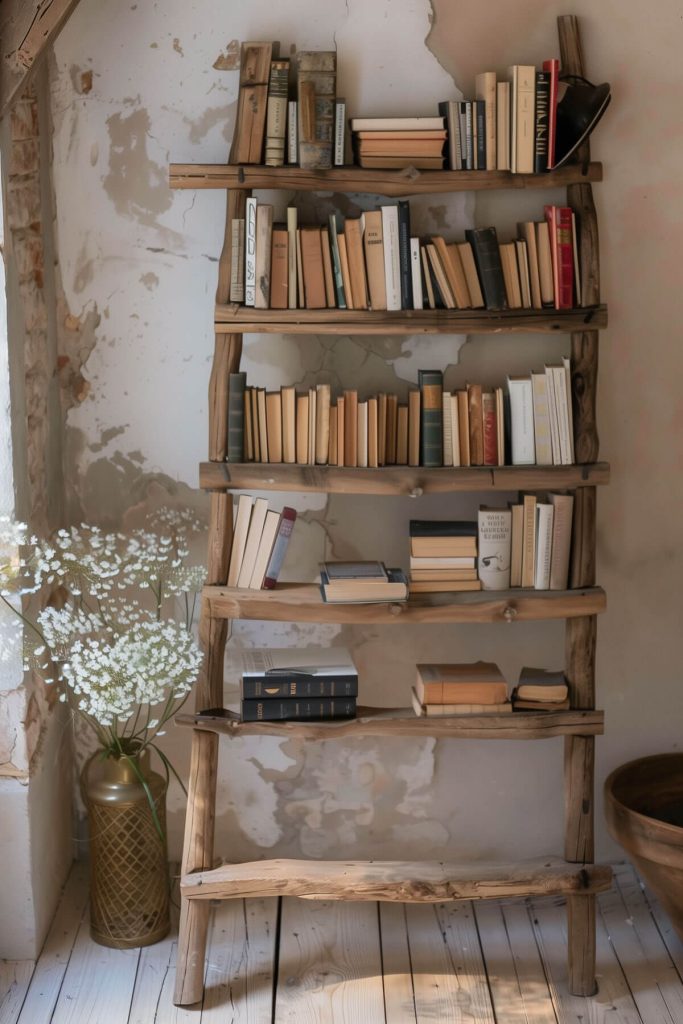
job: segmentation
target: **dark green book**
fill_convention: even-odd
[[[228,415],[227,462],[244,462],[244,398],[246,382],[246,372],[239,372],[229,374]]]
[[[241,700],[289,698],[307,699],[324,697],[329,698],[337,698],[356,697],[358,693],[358,675],[340,676],[318,676],[279,672],[277,675],[267,675],[260,678],[249,677],[241,679]]]
[[[442,408],[443,374],[441,370],[418,370],[418,383],[421,395],[420,442],[421,465],[428,467],[443,466]]]
[[[241,705],[242,721],[249,722],[262,721],[307,720],[353,718],[356,714],[356,698],[343,698],[294,699],[242,700]]]
[[[336,215],[332,212],[329,216],[329,240],[332,263],[335,290],[338,308],[346,310],[347,306],[342,275],[337,233]]]

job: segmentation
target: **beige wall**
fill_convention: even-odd
[[[112,524],[134,521],[160,501],[191,503],[205,513],[205,499],[194,490],[206,443],[206,391],[212,347],[211,312],[226,200],[221,192],[170,193],[165,182],[168,161],[224,162],[234,121],[237,75],[212,66],[233,40],[270,37],[301,48],[339,48],[340,86],[350,113],[430,113],[438,100],[471,93],[475,71],[556,55],[555,3],[461,3],[421,0],[295,0],[277,9],[263,1],[228,5],[212,0],[154,5],[82,0],[56,46],[52,72],[58,257],[65,300],[75,323],[101,321],[75,353],[72,369],[87,378],[67,423],[67,486],[71,515]],[[613,483],[599,495],[599,578],[608,590],[609,610],[599,623],[598,701],[607,711],[607,736],[598,742],[598,783],[612,766],[635,755],[677,746],[681,735],[681,498],[680,301],[681,199],[680,70],[683,30],[678,5],[666,0],[653,9],[631,0],[593,4],[578,0],[589,76],[612,83],[615,100],[594,138],[594,155],[605,162],[605,183],[595,188],[601,228],[604,298],[610,303],[610,329],[602,336],[599,422],[603,455],[613,463]],[[221,852],[227,857],[282,855],[512,856],[562,850],[562,741],[523,744],[355,742],[304,746],[293,742],[243,740],[222,751],[219,813]],[[251,337],[245,347],[244,365],[252,382],[271,387],[323,376],[337,386],[407,390],[420,367],[445,366],[451,387],[472,378],[495,382],[567,351],[567,339],[504,337],[415,339]],[[367,703],[405,704],[417,660],[493,658],[512,680],[522,664],[561,665],[563,628],[554,624],[493,627],[349,628],[236,624],[235,643],[349,643],[363,674],[363,697]],[[291,495],[301,513],[287,569],[290,577],[313,578],[320,557],[378,556],[393,564],[405,563],[407,522],[411,516],[472,515],[480,501],[477,495],[415,501]],[[416,227],[456,236],[473,221],[511,227],[560,195],[539,193],[432,197],[413,204]],[[334,208],[353,213],[374,197],[288,196],[311,218]],[[176,854],[182,825],[183,800],[174,790],[169,804]],[[189,738],[172,733],[167,750],[186,771]],[[614,857],[598,810],[599,855]]]

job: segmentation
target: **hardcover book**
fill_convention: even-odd
[[[485,228],[467,229],[465,233],[467,241],[471,244],[483,296],[487,310],[504,310],[506,306],[506,294],[497,236],[495,226]]]
[[[267,700],[241,700],[241,717],[244,722],[288,720],[305,720],[351,718],[356,716],[356,698],[321,698],[314,699],[280,699],[276,698]]]
[[[262,585],[263,589],[274,589],[278,580],[292,533],[297,514],[295,509],[285,506],[280,516],[277,532],[265,573]]]
[[[510,586],[511,544],[511,511],[507,509],[481,508],[478,514],[478,574],[484,590],[507,590]]]
[[[246,372],[239,372],[229,374],[228,413],[227,462],[244,462],[244,397],[246,382]]]
[[[271,60],[267,105],[265,156],[265,165],[270,166],[283,166],[285,158],[285,141],[287,129],[287,114],[289,71],[289,60],[285,59]]]
[[[442,431],[442,408],[443,374],[441,370],[418,370],[418,381],[421,397],[421,421],[420,425],[421,443],[421,462],[423,466],[441,466],[443,462]]]

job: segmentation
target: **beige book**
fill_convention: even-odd
[[[261,498],[256,498],[254,504],[249,524],[248,532],[237,584],[238,588],[249,588],[256,560],[268,508],[268,500]]]
[[[524,510],[522,504],[515,504],[511,506],[511,578],[510,583],[511,587],[521,587],[522,583],[522,559],[523,543],[524,521]]]
[[[534,174],[535,116],[535,67],[530,65],[513,65],[508,70],[511,81],[510,117],[511,131],[511,170],[515,173]]]
[[[301,229],[297,229],[296,234],[296,254],[297,276],[297,292],[298,308],[305,309],[305,296],[303,270],[302,253]]]
[[[249,387],[245,387],[244,400],[244,445],[245,461],[254,461],[254,442],[251,395],[253,389]]]
[[[329,434],[331,391],[330,384],[317,384],[316,389],[316,437],[315,462],[320,465],[327,464],[329,455]]]
[[[554,287],[551,248],[548,223],[544,221],[536,223],[536,234],[541,300],[543,307],[554,307]]]
[[[497,128],[496,159],[497,170],[510,171],[510,82],[497,82],[496,124]]]
[[[296,393],[294,385],[281,387],[280,393],[282,416],[282,462],[290,464],[294,464],[296,460]]]
[[[238,500],[227,581],[228,587],[236,587],[238,582],[242,562],[246,545],[253,502],[252,496],[245,494],[241,494]]]
[[[259,420],[258,397],[258,388],[250,388],[250,397],[252,413],[253,438],[254,452],[254,459],[257,463],[263,461],[261,457],[260,432]]]
[[[537,465],[553,465],[553,456],[550,420],[550,410],[548,400],[548,378],[545,373],[537,373],[531,372],[535,451],[535,460]]]
[[[523,222],[518,225],[519,233],[526,243],[530,286],[531,294],[531,306],[535,309],[541,309],[542,307],[536,232],[536,227],[534,222]]]
[[[258,203],[256,215],[256,247],[255,270],[255,308],[267,309],[270,305],[270,280],[273,209],[273,205]]]
[[[356,390],[345,390],[344,395],[344,466],[356,467],[358,463],[358,438],[357,434],[358,424],[358,395]]]
[[[347,218],[344,227],[344,235],[346,246],[346,251],[354,308],[359,309],[369,309],[368,293],[360,218]]]
[[[460,466],[471,466],[470,455],[470,444],[469,405],[468,394],[466,390],[457,390],[459,436],[460,442]]]
[[[451,441],[451,457],[453,466],[458,468],[461,464],[460,459],[461,458],[459,424],[459,414],[457,393],[454,392],[449,395],[450,411]]]
[[[269,458],[269,463],[282,463],[282,406],[280,392],[266,392],[265,396],[266,408],[267,438]]]
[[[456,309],[455,299],[447,279],[445,270],[438,253],[437,247],[433,244],[428,244],[425,246],[428,256],[443,302],[447,309]]]
[[[343,286],[346,299],[347,308],[352,309],[356,308],[352,288],[352,284],[349,271],[346,243],[345,237],[343,233],[339,233],[337,239],[339,251],[339,255]]]
[[[397,423],[397,442],[396,463],[399,465],[407,465],[408,461],[408,406],[402,404],[398,406]]]
[[[443,238],[439,236],[432,236],[432,243],[438,255],[440,264],[445,274],[449,289],[456,307],[461,309],[469,307],[469,294],[459,255],[457,251],[457,246],[447,246]],[[441,282],[437,275],[437,280],[441,289]],[[455,249],[455,256],[453,256],[451,249]]]
[[[496,387],[494,391],[496,403],[497,453],[498,451],[498,465],[505,465],[505,425],[503,387]]]
[[[293,207],[288,207],[287,212],[288,254],[288,308],[292,309],[297,308],[298,287],[297,284],[297,209]]]
[[[309,397],[307,393],[297,395],[296,408],[296,460],[298,464],[303,465],[307,464],[308,458],[308,438],[309,416]]]
[[[270,308],[277,309],[288,309],[288,232],[286,228],[274,227],[272,233],[272,245],[270,279]]]
[[[330,425],[329,436],[329,464],[335,466],[338,464],[337,459],[337,450],[338,446],[337,437],[337,415],[338,411],[336,405],[330,407],[330,416],[329,421]]]
[[[420,249],[420,253],[422,262],[423,276],[427,298],[428,306],[431,310],[436,308],[434,293],[429,266],[430,261],[428,256],[426,247],[423,245]]]
[[[261,462],[268,463],[269,459],[267,425],[266,394],[265,389],[259,387],[257,396],[258,402],[258,411],[259,433],[261,458]]]
[[[494,705],[477,703],[439,704],[421,704],[419,697],[413,687],[412,692],[412,705],[416,715],[420,717],[449,717],[459,715],[471,715],[512,713],[512,704],[508,701]]]
[[[336,308],[336,300],[331,255],[328,226],[321,227],[321,241],[325,287],[326,303],[328,308]]]
[[[521,587],[534,588],[536,552],[536,507],[537,501],[535,495],[525,495],[523,501],[522,565],[521,576]]]
[[[372,468],[377,468],[379,464],[378,461],[378,399],[374,397],[368,400],[368,466]]]
[[[478,578],[476,569],[447,569],[443,570],[415,569],[411,570],[411,581],[425,582],[460,581],[475,580]]]
[[[387,306],[384,261],[382,217],[381,210],[376,210],[363,213],[361,217],[361,223],[369,294],[370,308],[374,310],[386,310]]]
[[[359,166],[371,169],[442,169],[444,165],[444,156],[430,156],[426,157],[408,156],[404,157],[388,156],[360,155],[358,160]]]
[[[387,397],[386,393],[380,393],[378,397],[378,463],[380,467],[385,465],[387,460]]]
[[[345,400],[343,396],[340,396],[337,401],[337,465],[342,468],[345,464]]]
[[[497,664],[481,662],[473,663],[417,664],[415,690],[421,702],[426,704],[479,703],[493,706],[503,703],[507,700],[507,683]]]
[[[261,590],[279,527],[280,519],[280,513],[273,510],[267,511],[251,578],[248,585],[250,589]]]
[[[497,88],[496,73],[492,71],[480,73],[475,76],[475,94],[477,100],[483,100],[485,104],[486,161],[486,170],[497,170],[497,156],[496,152],[497,140],[496,134],[497,130]]]
[[[307,465],[315,465],[317,435],[317,392],[315,388],[309,388],[309,417],[308,442]]]
[[[550,494],[548,498],[554,509],[549,590],[562,590],[567,589],[569,582],[569,563],[574,499],[572,495]]]
[[[521,292],[521,299],[523,308],[532,309],[532,303],[530,285],[530,275],[527,248],[526,241],[517,239],[515,242],[517,261]]]
[[[245,240],[245,218],[234,218],[231,222],[231,255],[230,288],[229,296],[231,302],[244,303]]]
[[[397,452],[397,431],[398,399],[395,394],[388,394],[386,397],[386,447],[385,460],[386,464],[395,465]]]
[[[357,409],[357,465],[364,468],[368,466],[368,401],[358,402]]]
[[[442,394],[442,439],[443,465],[453,467],[452,429],[451,410],[451,394],[445,390]]]
[[[417,389],[411,389],[408,396],[408,464],[411,466],[420,466],[420,432],[421,402],[420,391]]]
[[[409,586],[410,593],[464,592],[479,591],[482,589],[480,580],[474,580],[429,581],[410,581]]]
[[[304,284],[305,304],[307,309],[321,309],[327,306],[321,244],[321,230],[319,226],[301,228],[301,247]]]
[[[482,293],[471,244],[467,241],[457,244],[467,284],[470,301],[472,308],[483,308],[485,304]]]
[[[516,247],[514,242],[499,243],[499,249],[506,294],[508,309],[515,309],[521,308],[522,304],[519,276],[517,265]]]

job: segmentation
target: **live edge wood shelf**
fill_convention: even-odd
[[[609,480],[609,467],[600,461],[595,412],[599,331],[607,325],[607,310],[600,300],[597,222],[590,183],[602,181],[602,165],[591,163],[588,144],[581,145],[574,162],[546,175],[512,175],[506,172],[370,171],[350,166],[317,173],[294,167],[171,165],[171,187],[228,189],[225,239],[219,265],[215,312],[215,350],[209,385],[209,461],[200,466],[200,483],[210,494],[207,588],[203,592],[200,636],[206,659],[196,690],[196,713],[178,719],[193,732],[181,886],[181,913],[174,1001],[184,1006],[201,1000],[210,904],[212,899],[278,895],[318,898],[423,901],[561,894],[567,899],[568,984],[574,995],[595,993],[595,893],[610,886],[610,870],[593,864],[594,739],[603,732],[603,713],[595,709],[595,655],[597,614],[605,609],[605,593],[595,585],[595,530],[596,486]],[[519,332],[570,335],[572,391],[577,465],[546,467],[427,468],[395,466],[371,469],[319,466],[226,463],[228,376],[239,369],[244,334],[261,333],[416,335]],[[532,740],[563,736],[565,748],[565,818],[564,857],[512,865],[456,865],[437,862],[269,861],[213,867],[218,745],[219,737],[266,736],[317,741],[349,737]],[[229,303],[232,220],[244,216],[246,198],[252,189],[362,192],[393,197],[465,191],[563,187],[580,227],[579,260],[585,308],[562,311],[421,311],[257,310]],[[326,605],[315,584],[284,584],[269,592],[226,588],[232,538],[233,489],[413,496],[460,492],[571,489],[575,498],[569,590],[561,592],[523,590],[413,596],[406,604]],[[501,623],[565,619],[566,663],[571,710],[419,719],[408,709],[361,708],[357,719],[344,722],[243,723],[223,709],[223,662],[228,622],[233,619],[372,624]],[[576,18],[558,18],[562,73],[581,76],[584,71]]]

